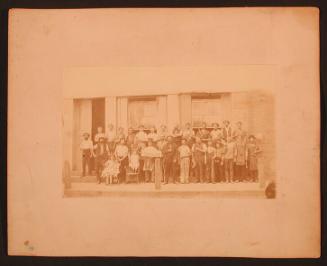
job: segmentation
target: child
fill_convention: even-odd
[[[119,173],[119,164],[115,159],[114,155],[110,154],[109,159],[105,162],[103,171],[102,172],[102,177],[106,179],[106,185],[114,183],[113,182],[113,178],[117,178],[117,177]]]
[[[186,138],[183,138],[182,141],[181,145],[178,149],[180,165],[180,181],[182,184],[185,183],[189,183],[189,170],[190,162],[191,150],[187,144],[187,142]]]

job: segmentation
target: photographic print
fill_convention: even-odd
[[[91,9],[12,9],[9,13],[8,50],[8,254],[28,256],[153,257],[240,257],[263,258],[316,258],[320,255],[320,133],[319,36],[319,10],[315,8],[113,8]]]

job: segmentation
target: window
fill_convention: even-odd
[[[146,98],[141,98],[129,99],[128,106],[128,126],[133,128],[137,128],[141,125],[144,125],[146,129],[156,124],[157,114],[157,102],[155,97],[148,97]]]
[[[211,97],[213,98],[192,98],[192,122],[194,127],[198,127],[202,125],[203,122],[206,122],[209,127],[212,123],[221,121],[222,117],[222,111],[221,98],[215,97]]]

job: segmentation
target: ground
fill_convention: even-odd
[[[218,183],[214,184],[208,183],[200,184],[202,183],[176,184],[161,184],[160,189],[155,189],[155,183],[139,183],[117,184],[107,185],[103,183],[100,184],[96,183],[95,177],[87,177],[82,179],[78,177],[72,178],[72,180],[70,187],[65,189],[65,196],[69,197],[92,196],[112,196],[119,197],[123,196],[159,197],[179,198],[200,197],[232,197],[236,198],[243,197],[255,197],[264,198],[264,188],[261,188],[258,183]]]

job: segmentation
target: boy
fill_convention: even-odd
[[[180,181],[182,184],[187,183],[189,183],[189,171],[190,161],[191,151],[188,145],[187,144],[187,140],[184,138],[182,138],[181,145],[178,149],[179,158],[180,164]]]
[[[84,133],[83,135],[83,139],[80,145],[80,148],[82,152],[82,177],[84,177],[86,173],[86,166],[88,171],[88,176],[90,173],[90,162],[91,158],[93,155],[93,144],[92,140],[89,139],[90,135],[89,133]]]

